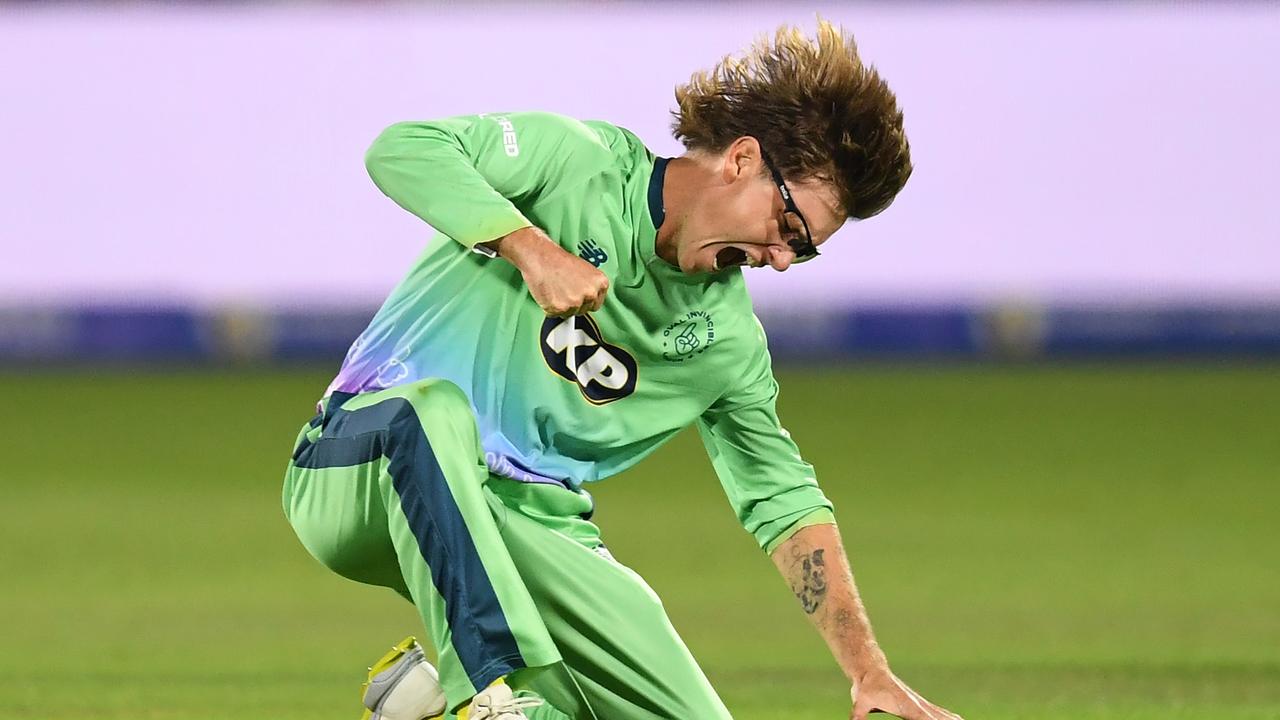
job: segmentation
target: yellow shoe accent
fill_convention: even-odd
[[[394,646],[368,669],[367,678],[360,689],[362,700],[373,679],[380,673],[388,668],[407,653],[413,649],[417,642],[415,636],[409,636]],[[361,716],[361,720],[370,720],[373,714],[371,710],[366,709]]]

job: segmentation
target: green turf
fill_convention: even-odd
[[[1280,718],[1280,367],[1118,366],[1114,367],[922,367],[782,372],[782,414],[833,498],[872,619],[897,672],[926,695],[973,718]],[[325,371],[145,373],[65,371],[0,374],[0,433],[6,454],[0,474],[0,719],[354,718],[363,666],[417,625],[414,613],[389,592],[355,585],[321,569],[296,543],[278,508],[279,482],[292,439],[329,377]],[[830,720],[847,717],[844,680],[767,560],[735,524],[695,436],[686,433],[641,466],[596,488],[598,520],[615,555],[647,576],[738,720]]]

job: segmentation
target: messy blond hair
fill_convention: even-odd
[[[896,98],[874,67],[863,65],[852,36],[825,20],[819,19],[816,40],[809,39],[799,28],[785,25],[778,29],[772,43],[763,36],[743,58],[727,56],[711,70],[695,72],[688,83],[675,88],[678,109],[673,111],[672,132],[689,150],[722,151],[740,136],[756,137],[784,177],[797,180],[815,179],[831,183],[848,217],[865,219],[885,209],[905,184],[912,171],[909,148]]]

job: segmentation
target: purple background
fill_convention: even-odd
[[[679,153],[667,129],[674,85],[783,21],[814,25],[807,5],[726,5],[428,7],[349,5],[248,7],[0,5],[0,286],[0,304],[133,301],[280,306],[378,303],[427,238],[424,226],[380,195],[364,174],[362,151],[382,127],[397,120],[516,109],[545,109],[610,120],[635,130],[659,153]],[[904,106],[918,170],[904,193],[885,215],[842,231],[822,260],[784,274],[750,272],[760,303],[1031,300],[1050,302],[1280,302],[1280,7],[1272,5],[991,6],[976,4],[849,7],[820,3],[812,7],[856,33],[865,57],[881,68]]]

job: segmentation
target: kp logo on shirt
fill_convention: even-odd
[[[557,375],[576,384],[586,399],[595,405],[603,405],[630,395],[636,389],[637,365],[633,357],[623,349],[604,341],[594,320],[587,315],[564,318],[546,318],[541,329],[541,349],[545,362]]]

